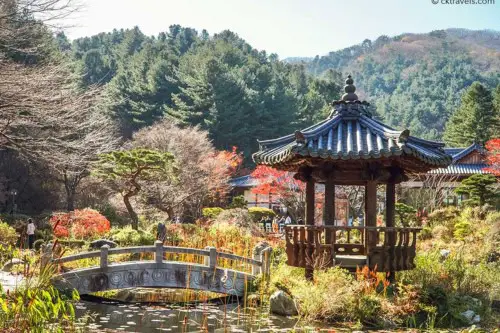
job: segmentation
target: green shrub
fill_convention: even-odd
[[[37,239],[33,244],[34,249],[37,251],[39,251],[42,245],[45,243],[44,239]]]
[[[485,218],[485,222],[489,224],[493,224],[500,223],[500,211],[496,211],[498,212],[491,212],[487,214]]]
[[[345,321],[355,319],[355,303],[356,299],[359,295],[358,283],[348,272],[337,267],[324,270],[315,271],[315,278],[313,282],[306,280],[304,276],[304,270],[286,265],[286,256],[281,256],[282,261],[278,265],[274,266],[271,275],[270,292],[272,293],[277,290],[282,290],[290,294],[297,303],[300,316],[307,320]]]
[[[458,240],[463,240],[472,233],[472,227],[471,223],[463,221],[455,224],[454,229],[455,229],[453,233],[454,237]]]
[[[430,226],[443,225],[447,227],[452,227],[454,224],[453,220],[458,216],[459,216],[461,211],[456,207],[448,207],[444,208],[438,209],[429,214],[429,222]]]
[[[96,207],[97,211],[108,219],[112,225],[115,225],[120,222],[120,218],[118,213],[115,208],[115,207],[108,203],[106,203]]]
[[[150,233],[146,232],[140,229],[139,230],[135,230],[128,226],[124,228],[118,229],[112,229],[110,233],[112,240],[116,242],[121,246],[130,246],[149,245],[153,245],[157,235]]]
[[[358,300],[356,308],[356,313],[357,317],[362,324],[366,326],[374,327],[378,327],[382,325],[380,321],[381,317],[382,308],[380,300],[374,295],[363,295]]]
[[[202,209],[202,216],[210,219],[215,219],[218,215],[224,211],[224,209],[219,207],[208,207]]]
[[[418,236],[420,240],[424,240],[431,239],[433,236],[432,231],[434,230],[426,225],[421,231]]]
[[[486,321],[490,311],[486,307],[488,300],[493,298],[500,285],[498,281],[499,268],[481,263],[477,264],[468,263],[455,253],[450,254],[447,259],[443,260],[438,252],[431,252],[417,255],[415,269],[399,273],[399,282],[405,285],[415,285],[419,290],[420,301],[424,306],[429,306],[437,308],[435,325],[439,327],[457,327],[464,324],[463,319],[460,313],[470,309],[474,311]]]
[[[231,205],[230,203],[229,208],[246,208],[248,204],[243,195],[239,195],[241,196],[236,196],[232,198]]]
[[[413,207],[400,202],[395,203],[395,211],[397,218],[398,216],[396,223],[398,226],[408,227],[412,227],[416,226],[417,222],[416,215],[416,209]]]
[[[453,232],[447,227],[443,225],[438,225],[434,227],[433,227],[431,232],[432,234],[432,238],[436,239],[447,240],[451,239]]]
[[[15,245],[16,241],[17,241],[18,235],[13,227],[10,226],[6,223],[0,221],[0,244],[7,246],[10,245]]]
[[[248,210],[250,216],[254,222],[258,222],[259,221],[264,217],[268,218],[268,217],[272,218],[276,216],[276,214],[272,209],[259,207],[250,207]]]

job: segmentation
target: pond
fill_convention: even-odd
[[[96,302],[94,298],[93,301],[83,300],[76,304],[76,318],[84,318],[90,314],[94,319],[83,325],[90,331],[95,332],[170,332],[177,333],[200,332],[289,332],[333,332],[337,333],[350,332],[411,332],[415,333],[421,331],[413,329],[379,330],[366,330],[358,331],[344,327],[333,327],[322,323],[306,324],[300,322],[296,319],[274,315],[270,315],[265,311],[258,313],[249,308],[245,312],[239,302],[223,303],[202,303],[187,305],[183,305],[132,303],[127,304],[122,302],[110,301],[102,301]],[[445,330],[440,332],[458,332]]]
[[[155,332],[287,332],[293,329],[297,324],[297,320],[273,315],[260,315],[249,309],[245,312],[236,302],[228,304],[219,304],[207,303],[187,306],[142,304],[125,304],[117,302],[99,302],[81,301],[76,306],[76,314],[79,319],[89,313],[94,314],[94,320],[86,326],[94,332],[98,331]]]

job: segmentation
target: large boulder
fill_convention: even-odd
[[[291,296],[290,296],[283,291],[279,290],[271,295],[270,300],[270,311],[274,314],[286,316],[293,316],[298,314],[298,310],[294,301]]]
[[[107,245],[111,248],[114,248],[118,246],[118,244],[110,240],[104,239],[99,239],[90,243],[90,249],[100,249],[102,246]]]

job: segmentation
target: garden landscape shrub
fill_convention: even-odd
[[[82,210],[77,209],[71,212],[65,213],[57,213],[52,216],[49,221],[54,230],[55,235],[60,238],[64,238],[93,239],[101,237],[107,233],[110,229],[110,223],[108,219],[95,210],[87,208]]]
[[[224,211],[224,209],[219,207],[207,207],[202,209],[202,216],[207,218],[210,219],[215,219],[218,215]]]
[[[111,230],[110,235],[113,241],[117,242],[121,246],[132,246],[149,245],[153,245],[156,238],[155,234],[139,229],[140,230],[135,230],[130,226],[123,228],[115,228]]]
[[[273,218],[277,215],[276,214],[272,209],[260,207],[249,207],[248,210],[250,216],[254,222],[259,222],[263,217],[268,218]]]
[[[16,243],[18,236],[15,229],[6,223],[0,221],[0,245],[6,246],[10,245],[14,245]]]

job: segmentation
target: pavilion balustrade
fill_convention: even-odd
[[[378,227],[365,226],[361,227],[349,226],[321,226],[291,225],[285,227],[286,250],[288,259],[288,265],[298,267],[318,269],[331,267],[337,265],[355,270],[357,265],[366,265],[371,269],[387,272],[406,270],[414,268],[414,261],[416,254],[416,239],[420,228]],[[349,261],[349,257],[357,258],[353,267],[353,261]],[[343,265],[346,261],[350,264]]]

